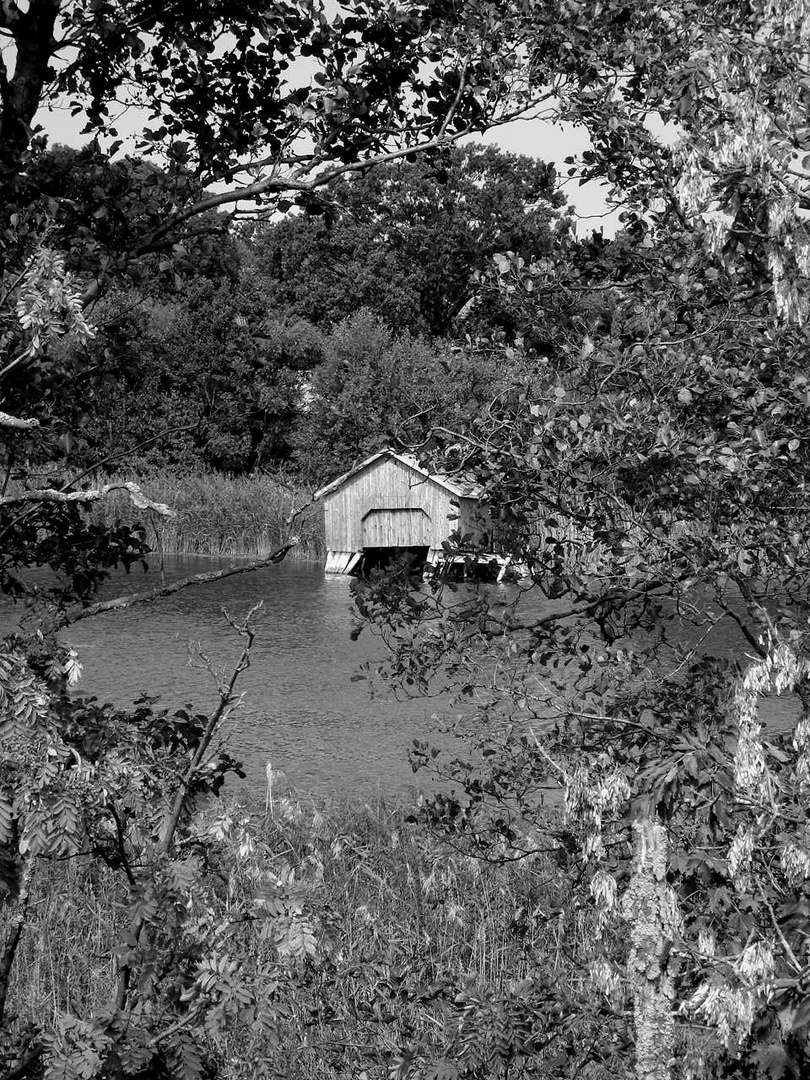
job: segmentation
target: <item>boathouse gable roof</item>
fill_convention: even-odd
[[[427,471],[414,456],[388,448],[377,452],[317,491],[312,498],[317,501],[339,489],[348,481],[386,457],[395,459],[421,477],[423,481],[429,481],[438,485],[458,498],[479,499],[484,495],[481,486],[469,481]]]

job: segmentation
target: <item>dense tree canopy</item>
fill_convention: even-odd
[[[366,456],[389,445],[419,446],[437,425],[466,427],[485,405],[509,385],[514,372],[504,373],[490,348],[470,350],[403,334],[394,335],[385,321],[365,309],[338,324],[324,340],[324,358],[311,377],[296,437],[295,463],[317,482],[329,480]]]
[[[247,272],[234,281],[213,281],[204,275],[186,281],[182,292],[158,296],[134,287],[111,292],[97,308],[98,336],[87,349],[92,379],[88,378],[73,431],[70,461],[83,466],[111,458],[119,465],[137,468],[160,463],[182,471],[204,468],[239,474],[284,463],[290,456],[310,372],[320,363],[323,346],[320,331],[303,321],[271,316],[263,293]]]
[[[511,250],[526,258],[538,258],[550,249],[562,197],[556,189],[554,169],[542,162],[484,147],[449,148],[427,160],[393,163],[344,180],[332,186],[323,216],[298,215],[264,227],[253,237],[252,252],[258,271],[267,281],[269,300],[314,322],[335,325],[350,311],[368,307],[396,329],[442,336],[457,332],[456,318],[475,293],[475,274],[489,268],[494,254]]]
[[[531,259],[547,255],[567,219],[555,216],[554,174],[545,165],[492,150],[447,151],[443,158],[451,171],[437,180],[438,164],[381,165],[376,182],[372,174],[341,182],[330,193],[335,222],[298,214],[268,226],[229,233],[225,215],[201,215],[197,232],[167,255],[152,254],[130,263],[92,308],[93,340],[55,344],[40,362],[33,358],[5,376],[5,393],[19,411],[38,410],[38,458],[53,454],[78,466],[164,463],[174,468],[216,468],[238,473],[293,463],[317,482],[388,441],[420,442],[429,417],[438,424],[485,405],[497,391],[481,340],[521,335],[545,350],[560,313],[555,308],[540,326],[517,327],[511,305],[495,291],[482,292],[476,283],[500,250]],[[60,147],[37,158],[27,182],[63,207],[60,228],[51,241],[63,250],[67,272],[77,275],[127,250],[140,221],[159,221],[176,186],[172,174],[133,157],[112,161],[94,143],[79,151]],[[322,338],[338,335],[337,325],[368,302],[389,328],[379,330],[379,356],[360,363],[330,359],[321,372]],[[466,350],[423,342],[418,362],[406,359],[413,345],[403,341],[396,359],[388,347],[411,326],[478,342],[467,363]],[[105,213],[89,212],[100,197]]]

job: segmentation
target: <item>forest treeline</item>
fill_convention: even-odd
[[[555,256],[575,240],[553,166],[488,147],[472,146],[352,174],[318,197],[284,204],[267,219],[249,215],[233,224],[214,212],[204,215],[191,236],[112,275],[87,316],[96,333],[85,341],[68,340],[57,347],[61,381],[48,387],[47,454],[57,453],[67,468],[103,467],[223,472],[238,475],[280,470],[310,484],[325,481],[385,444],[420,445],[434,428],[465,429],[492,401],[546,365],[570,311],[549,312],[539,324],[523,326],[510,308],[508,292],[491,287],[499,259],[516,258],[532,264]],[[158,217],[183,177],[134,158],[110,158],[93,142],[78,150],[59,146],[40,157],[29,179],[37,197],[60,207],[62,223],[50,243],[65,250],[68,269],[78,277],[131,245],[134,232]],[[26,398],[30,373],[22,373],[10,396]],[[46,446],[39,432],[36,453]]]

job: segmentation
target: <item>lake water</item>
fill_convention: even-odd
[[[68,628],[63,637],[77,649],[84,671],[78,691],[121,706],[130,705],[140,694],[160,695],[160,706],[173,709],[190,704],[195,711],[208,712],[217,699],[216,683],[207,671],[189,664],[188,641],[198,641],[217,669],[230,672],[241,651],[241,641],[222,616],[223,605],[237,621],[260,599],[265,605],[255,621],[257,632],[250,666],[238,682],[245,701],[226,727],[228,749],[244,764],[251,790],[264,792],[266,764],[283,771],[292,787],[301,795],[397,793],[417,783],[406,756],[414,737],[442,744],[439,715],[450,706],[442,699],[397,701],[383,695],[371,698],[367,682],[353,680],[361,664],[385,654],[381,643],[366,631],[356,642],[351,639],[349,578],[324,574],[321,566],[292,561],[271,568],[188,589],[153,603],[91,618]],[[233,560],[177,559],[167,566],[167,578],[174,579],[231,565]],[[158,583],[156,572],[117,576],[105,590],[105,597],[152,587]],[[771,702],[770,717],[787,724],[796,712],[788,701]],[[4,600],[0,604],[0,632],[8,626],[16,614]],[[739,651],[741,643],[729,637],[728,650]]]
[[[230,672],[241,651],[241,640],[222,617],[223,606],[239,621],[259,599],[265,603],[254,622],[257,631],[250,666],[238,682],[245,701],[226,727],[228,749],[244,763],[251,789],[264,791],[267,760],[302,794],[395,792],[416,783],[405,754],[414,737],[424,738],[440,726],[432,717],[440,703],[431,700],[399,701],[370,695],[367,682],[351,680],[363,662],[383,654],[381,644],[365,632],[358,641],[351,641],[349,578],[325,575],[321,566],[291,561],[278,566],[187,589],[154,603],[103,614],[68,627],[62,637],[77,649],[84,671],[77,690],[123,707],[142,694],[160,694],[160,706],[172,709],[191,704],[195,711],[208,711],[218,698],[215,683],[209,672],[189,665],[188,641],[198,641],[217,669]],[[234,560],[175,559],[166,567],[169,580],[232,565]],[[113,596],[159,584],[155,573],[134,570],[130,577],[118,576],[102,595]],[[8,604],[4,604],[0,622],[9,625]]]

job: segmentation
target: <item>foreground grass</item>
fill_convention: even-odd
[[[219,893],[223,922],[262,881],[293,880],[316,942],[309,956],[289,957],[249,926],[229,947],[245,970],[273,961],[276,1005],[272,1024],[232,1030],[213,1044],[219,1076],[229,1080],[266,1076],[297,1080],[403,1077],[580,1077],[584,1080],[604,1076],[609,1031],[590,1002],[586,965],[593,951],[592,914],[576,905],[567,876],[543,855],[528,861],[491,866],[451,850],[405,809],[370,803],[307,807],[287,798],[250,813],[236,806],[218,815],[216,827],[239,854]],[[31,924],[22,942],[12,996],[15,1014],[52,1029],[65,1013],[85,1018],[109,1003],[115,984],[114,949],[129,915],[121,906],[116,874],[105,868],[72,860],[44,867]]]
[[[158,550],[171,554],[264,557],[296,534],[301,540],[292,555],[299,558],[323,559],[324,553],[322,510],[310,505],[312,492],[307,487],[292,485],[268,475],[233,477],[210,473],[180,476],[170,472],[151,472],[142,476],[105,477],[103,482],[135,479],[152,500],[166,504],[176,511],[176,518],[170,518],[137,509],[123,492],[117,492],[92,506],[92,520],[99,525],[112,526],[117,522],[146,524],[151,532],[150,539]],[[291,520],[293,513],[301,507],[306,508]]]

